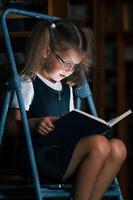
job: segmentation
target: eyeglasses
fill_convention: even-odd
[[[72,62],[74,61],[64,61],[60,56],[55,53],[54,54],[55,56],[60,63],[62,69],[72,71],[74,71],[75,67],[74,63]]]

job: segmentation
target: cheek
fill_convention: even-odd
[[[47,69],[47,71],[50,77],[53,79],[58,81],[59,77],[61,72],[59,68],[55,66],[49,66]]]
[[[48,72],[51,74],[60,74],[60,68],[56,66],[51,66],[50,68],[49,66]]]
[[[54,73],[58,71],[58,66],[55,65],[55,63],[54,65],[52,61],[47,62],[45,64],[45,68],[48,73]]]

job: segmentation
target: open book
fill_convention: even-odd
[[[101,134],[107,131],[108,130],[117,123],[131,114],[132,112],[133,111],[129,110],[121,115],[117,117],[112,119],[107,122],[104,120],[100,118],[94,116],[85,112],[75,109],[60,118],[55,122],[55,128],[54,133],[55,133],[57,137],[71,140],[72,139],[79,139],[86,136],[94,134]]]

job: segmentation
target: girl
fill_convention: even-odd
[[[57,119],[59,117],[70,111],[74,108],[72,87],[64,82],[62,81],[67,79],[70,84],[80,84],[85,71],[89,66],[92,56],[89,52],[88,45],[88,40],[89,40],[81,29],[71,22],[61,20],[63,21],[57,21],[51,24],[43,21],[36,25],[32,33],[28,43],[27,54],[25,68],[21,76],[22,78],[22,88],[21,88],[27,113],[29,125],[33,142],[38,168],[41,180],[45,176],[56,180],[65,181],[74,175],[75,179],[75,183],[74,200],[97,200],[101,199],[104,193],[119,171],[122,164],[126,157],[126,149],[122,141],[115,139],[108,140],[104,135],[96,135],[85,137],[78,141],[67,143],[63,140],[59,145],[57,140],[52,135],[54,131],[54,123]],[[16,97],[14,95],[9,115],[10,119],[10,123],[13,121],[20,125],[21,123],[21,118]],[[25,147],[21,149],[23,153]]]

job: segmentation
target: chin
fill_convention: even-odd
[[[51,80],[53,83],[58,82],[62,80],[61,78],[57,78],[55,79],[51,79]]]
[[[64,77],[57,77],[59,78],[55,77],[57,78],[53,78],[53,81],[58,82],[64,79]]]

